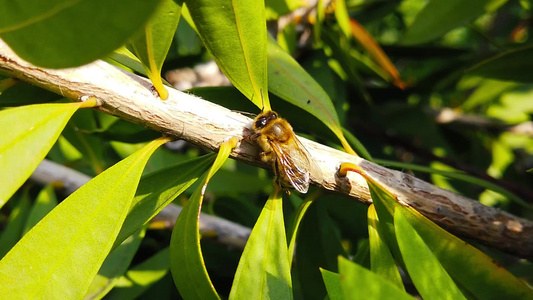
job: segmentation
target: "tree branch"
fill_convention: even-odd
[[[102,61],[98,61],[78,68],[55,70],[38,68],[24,61],[14,54],[4,42],[0,41],[0,71],[55,92],[74,100],[79,100],[83,96],[95,96],[103,103],[99,110],[170,135],[181,138],[200,146],[216,151],[222,142],[233,136],[241,138],[249,133],[252,119],[224,108],[192,95],[169,88],[169,100],[161,101],[152,91],[152,85],[148,80],[121,70]],[[339,177],[338,172],[339,165],[343,162],[351,162],[360,166],[367,174],[394,194],[402,205],[411,206],[440,225],[456,234],[477,240],[499,249],[525,257],[533,258],[533,222],[519,218],[497,209],[484,206],[478,202],[437,187],[407,174],[385,168],[365,160],[305,139],[300,138],[320,169],[322,174],[319,178],[312,176],[312,183],[326,189],[348,195],[366,203],[371,202],[367,185],[363,178],[356,174],[350,174],[346,177]],[[232,153],[233,158],[255,165],[266,168],[270,167],[260,161],[256,143],[243,140]]]

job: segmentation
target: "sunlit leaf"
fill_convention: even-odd
[[[186,2],[187,6],[196,28],[204,44],[224,73],[239,91],[260,108],[263,108],[262,98],[264,100],[265,110],[270,110],[270,105],[268,97],[267,64],[266,50],[267,38],[264,1],[244,0],[191,0]]]
[[[341,285],[341,278],[339,274],[321,268],[320,270],[327,290],[329,299],[334,300],[342,300],[345,298],[344,297]]]
[[[465,298],[443,267],[412,226],[408,222],[398,208],[394,215],[394,221],[396,234],[399,247],[408,272],[417,290],[424,299],[465,299]]]
[[[169,139],[160,139],[151,143],[131,156],[118,163],[90,181],[67,198],[27,233],[0,262],[0,287],[3,297],[31,299],[39,298],[50,299],[78,299],[84,296],[100,266],[110,251],[128,211],[145,164],[153,151]]]
[[[344,296],[344,299],[350,299],[355,300],[362,299],[396,299],[400,300],[407,299],[414,299],[408,294],[393,284],[374,273],[356,264],[341,256],[339,256],[339,271],[341,278],[341,284]]]
[[[205,190],[209,180],[213,175],[222,165],[226,161],[237,142],[237,138],[232,138],[230,141],[223,143],[220,147],[217,157],[215,161],[209,170],[202,178],[201,182],[182,210],[177,220],[173,230],[170,245],[170,253],[171,269],[175,284],[183,298],[188,299],[220,299],[210,279],[205,266],[200,246],[199,225],[199,216],[203,200]]]
[[[163,101],[168,98],[168,92],[163,85],[161,77],[161,70],[171,44],[179,22],[180,17],[181,5],[177,1],[171,0],[161,0],[161,1],[150,21],[144,26],[144,30],[132,40],[132,44],[138,57],[141,61],[152,83]]]
[[[0,136],[0,170],[4,170],[0,175],[0,207],[2,207],[5,203],[30,175],[44,157],[48,152],[57,139],[59,135],[72,115],[82,104],[80,103],[68,103],[64,104],[46,104],[26,106],[10,109],[0,111],[0,128],[9,128],[9,130],[4,130]]]
[[[110,1],[100,0],[38,1],[9,0],[1,2],[0,19],[0,36],[20,57],[38,66],[54,68],[74,67],[88,63],[104,56],[123,45],[130,37],[142,27],[156,7],[159,1],[123,0]]]
[[[487,298],[506,299],[522,299],[533,296],[533,291],[523,282],[497,264],[489,257],[482,252],[446,231],[413,209],[407,209],[399,204],[391,193],[369,178],[365,177],[372,195],[384,234],[388,244],[395,256],[399,257],[392,216],[399,208],[410,223],[455,282],[477,297],[483,299]]]
[[[378,275],[379,275],[384,279],[388,280],[402,290],[404,290],[404,288],[399,272],[391,253],[386,244],[382,239],[379,232],[380,230],[378,223],[379,223],[374,205],[370,205],[368,212],[368,225],[370,248],[371,270]]]
[[[229,299],[292,299],[292,286],[289,260],[283,215],[282,197],[279,190],[275,190],[270,196],[265,205],[255,225],[249,238],[240,260],[230,294]]]

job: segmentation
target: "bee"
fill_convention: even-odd
[[[302,193],[306,193],[309,187],[310,173],[317,174],[317,169],[309,154],[294,133],[291,125],[284,119],[279,117],[277,113],[273,111],[266,111],[258,115],[255,119],[252,128],[254,134],[253,136],[263,151],[260,156],[263,162],[272,164],[276,180],[279,186],[285,188],[293,188]]]

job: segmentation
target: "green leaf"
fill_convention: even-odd
[[[291,228],[290,235],[290,240],[288,253],[289,257],[289,262],[292,266],[294,252],[296,245],[296,238],[298,235],[298,231],[302,220],[305,214],[315,198],[318,194],[316,193],[306,199],[298,208],[294,215]]]
[[[267,60],[267,38],[264,1],[246,0],[191,0],[186,2],[187,6],[196,28],[204,44],[224,73],[233,84],[240,91],[258,107],[263,108],[262,98],[264,98],[264,110],[270,110],[270,105],[268,97]]]
[[[28,232],[0,262],[0,287],[3,297],[33,299],[37,298],[54,299],[77,299],[83,297],[102,263],[110,251],[128,211],[144,166],[153,151],[169,139],[158,139],[129,157],[123,160],[93,179],[67,198]]]
[[[58,100],[62,98],[62,96],[31,84],[25,82],[21,82],[17,81],[18,83],[11,87],[0,93],[0,106],[4,107],[15,106],[29,105],[34,104],[52,102]]]
[[[177,1],[171,0],[162,0],[149,22],[144,26],[144,30],[132,40],[133,47],[137,56],[141,61],[152,83],[163,101],[168,98],[168,92],[163,85],[161,74],[162,67],[170,47],[180,19],[181,5]]]
[[[116,284],[119,277],[125,274],[133,259],[145,235],[145,228],[141,228],[121,243],[118,247],[111,251],[103,263],[98,273],[93,280],[89,289],[84,299],[100,299],[107,295]]]
[[[124,0],[109,1],[103,0],[72,0],[66,1],[56,0],[43,2],[38,0],[25,1],[21,0],[2,0],[0,4],[0,35],[3,40],[23,59],[41,67],[60,68],[79,66],[103,57],[121,46],[135,33],[143,26],[160,1]]]
[[[321,299],[326,295],[326,291],[319,268],[324,268],[333,271],[337,271],[337,256],[345,254],[341,244],[339,233],[327,211],[327,201],[321,198],[317,200],[310,206],[301,223],[297,239],[296,245],[295,262],[297,260],[296,269],[300,286],[305,287],[302,291],[305,298]]]
[[[209,154],[204,156],[192,159],[170,167],[153,172],[142,177],[131,205],[130,211],[125,220],[114,246],[117,246],[137,230],[145,225],[166,206],[170,203],[190,186],[208,169],[214,158],[214,154]]]
[[[389,249],[386,244],[382,239],[380,231],[379,222],[374,205],[371,205],[368,210],[368,227],[370,248],[371,270],[383,278],[388,280],[402,290],[405,290],[397,267]]]
[[[431,41],[442,36],[453,28],[463,25],[484,13],[493,0],[472,0],[468,1],[454,0],[443,1],[435,0],[430,0],[424,8],[419,12],[414,21],[407,30],[403,38],[402,43],[406,45],[412,45],[424,43]]]
[[[58,203],[53,186],[54,185],[49,185],[42,189],[39,193],[27,219],[22,235],[24,235],[55,207],[56,207]]]
[[[255,225],[249,238],[240,260],[230,294],[229,299],[292,299],[292,286],[289,260],[283,215],[283,211],[282,198],[279,194],[280,191],[276,189],[270,196],[265,205]]]
[[[278,46],[276,42],[269,35],[268,44],[268,67],[269,91],[292,104],[299,107],[315,116],[330,128],[337,136],[342,135],[339,119],[334,106],[328,95],[324,90],[299,64],[299,63],[286,52]]]
[[[397,286],[366,269],[356,264],[341,256],[339,256],[339,271],[341,278],[341,284],[345,299],[350,299],[355,300],[362,299],[395,299],[399,300],[408,299],[414,299],[404,291],[398,288]]]
[[[533,83],[533,78],[523,70],[530,70],[533,66],[533,46],[526,46],[520,48],[509,50],[498,54],[479,63],[464,72],[468,74],[479,76],[487,78],[526,83]]]
[[[365,177],[369,186],[380,221],[380,225],[383,229],[387,242],[395,257],[400,257],[397,248],[396,237],[388,235],[390,232],[394,233],[392,214],[398,209],[402,210],[403,215],[415,229],[422,239],[456,283],[460,285],[478,298],[483,299],[525,299],[533,297],[533,291],[526,284],[498,265],[489,257],[482,252],[449,233],[413,209],[408,210],[395,201],[394,196],[370,179]]]
[[[109,295],[106,299],[118,299],[122,300],[129,299],[136,299],[154,284],[163,278],[167,274],[170,267],[170,255],[168,247],[161,250],[154,255],[127,271],[125,275],[121,277],[117,280],[116,287]]]
[[[209,171],[203,177],[201,182],[182,210],[177,220],[173,230],[170,245],[171,258],[170,256],[172,275],[177,288],[184,299],[220,299],[212,284],[206,269],[202,255],[200,246],[199,225],[199,217],[203,200],[204,193],[209,180],[228,158],[233,148],[237,142],[235,137],[229,141],[221,145],[216,159]]]
[[[2,172],[0,175],[0,207],[2,207],[5,203],[30,175],[44,157],[48,152],[59,136],[59,135],[74,112],[80,107],[81,103],[67,103],[65,104],[46,104],[26,106],[0,111],[0,128],[8,128],[11,130],[4,130],[0,136],[0,169]]]
[[[396,209],[394,216],[394,222],[396,235],[399,247],[408,272],[415,286],[423,299],[465,299],[465,298],[443,267],[415,230],[401,213],[400,209]]]
[[[320,268],[322,275],[328,294],[329,299],[334,300],[343,300],[344,298],[343,292],[341,284],[341,276],[337,273],[336,273]]]
[[[29,215],[30,205],[29,188],[24,188],[23,190],[14,196],[18,201],[12,201],[13,208],[11,212],[7,221],[7,224],[3,230],[0,237],[0,258],[2,258],[18,241],[22,236],[22,232],[28,216]]]

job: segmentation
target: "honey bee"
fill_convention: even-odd
[[[291,187],[302,193],[306,193],[309,187],[310,173],[317,174],[317,167],[311,159],[309,154],[294,133],[291,125],[284,119],[279,117],[277,113],[273,111],[266,111],[258,115],[255,119],[252,127],[254,134],[253,136],[263,151],[260,155],[263,162],[272,164],[275,175],[275,179],[280,187],[287,188]]]

